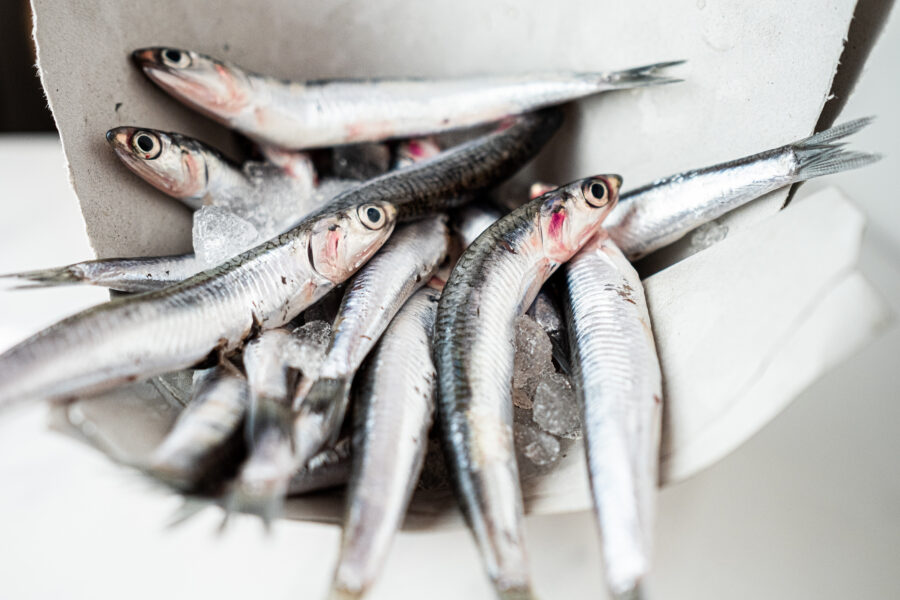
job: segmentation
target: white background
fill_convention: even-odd
[[[651,598],[900,598],[897,542],[900,538],[900,468],[896,464],[900,399],[900,330],[895,324],[876,342],[805,392],[796,402],[739,450],[697,477],[661,492],[656,567],[650,584]],[[82,446],[44,429],[42,409],[34,407],[1,416],[0,430],[0,598],[139,598],[324,597],[336,549],[337,527],[279,522],[269,538],[253,520],[239,519],[222,538],[214,534],[220,516],[212,509],[177,530],[165,531],[162,525],[177,505]],[[862,207],[871,220],[863,260],[866,274],[900,312],[900,206],[896,193],[900,161],[900,84],[896,73],[900,48],[900,24],[896,15],[889,23],[841,120],[877,113],[879,120],[855,139],[856,147],[886,153],[886,159],[873,167],[807,184],[800,193],[835,184]],[[66,186],[62,158],[53,137],[0,137],[0,272],[73,262],[90,256],[75,199]],[[491,593],[468,532],[455,529],[434,534],[406,533],[399,535],[385,572],[372,597],[491,598]],[[536,589],[545,598],[595,598],[603,584],[590,514],[530,517],[527,524]],[[0,347],[5,348],[42,326],[107,296],[94,288],[0,293]]]

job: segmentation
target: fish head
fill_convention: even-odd
[[[226,124],[246,110],[250,105],[252,87],[249,75],[237,66],[191,51],[165,47],[154,47],[135,50],[132,55],[136,63],[151,80],[178,99],[210,117]]]
[[[106,137],[118,157],[130,170],[161,191],[173,197],[184,199],[199,199],[204,197],[208,190],[209,167],[207,163],[209,150],[197,141],[181,135],[150,129],[125,126],[112,129],[107,132]]]
[[[622,179],[619,175],[599,175],[573,182],[546,193],[535,201],[540,202],[539,223],[544,253],[551,261],[559,263],[569,260],[599,229],[604,219],[612,210],[617,203]]]
[[[310,261],[317,272],[336,284],[343,282],[359,269],[387,240],[395,227],[397,219],[397,209],[392,203],[384,201],[374,201],[337,210],[321,218],[313,227],[311,232],[308,251]]]

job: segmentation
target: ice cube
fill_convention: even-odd
[[[696,252],[707,248],[725,239],[728,233],[728,227],[716,221],[711,221],[698,227],[692,234],[690,240],[690,245],[693,251]]]
[[[315,378],[331,341],[332,331],[330,323],[320,320],[308,322],[293,331],[292,341],[288,349],[290,364],[296,368],[301,370],[306,378]]]
[[[292,177],[276,166],[265,163],[249,162],[244,165],[243,171],[249,183],[247,188],[220,198],[217,205],[227,208],[256,227],[262,239],[268,239],[286,230],[316,207],[313,203],[314,186],[311,178],[300,178]]]
[[[536,466],[544,466],[552,464],[560,458],[560,443],[556,438],[532,425],[526,424],[516,425],[514,436],[517,452]]]
[[[215,266],[236,255],[254,246],[258,241],[258,231],[253,225],[229,210],[218,206],[204,206],[194,213],[192,233],[195,255],[208,266]]]
[[[563,375],[554,373],[545,377],[538,385],[533,400],[533,408],[532,417],[535,423],[543,430],[556,436],[572,439],[578,439],[581,435],[581,411],[574,391],[568,379]]]
[[[539,382],[547,375],[554,372],[551,356],[552,350],[551,342],[545,331],[528,314],[518,317],[516,324],[515,353],[513,381],[513,401],[516,406],[527,409],[532,408],[532,400]]]

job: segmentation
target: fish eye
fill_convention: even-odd
[[[361,221],[368,229],[377,230],[382,228],[386,223],[385,213],[382,208],[371,204],[367,204],[360,207],[357,212]]]
[[[178,68],[185,68],[191,65],[191,59],[189,54],[176,49],[165,49],[160,53],[164,63],[171,67]]]
[[[132,147],[136,153],[142,155],[146,159],[155,159],[161,154],[161,144],[158,136],[152,133],[144,131],[137,131],[132,138]]]
[[[587,202],[592,206],[599,208],[608,204],[609,200],[609,194],[607,184],[601,180],[593,180],[585,184],[583,191],[584,196]]]

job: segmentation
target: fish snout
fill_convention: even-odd
[[[157,53],[158,48],[143,48],[132,51],[132,59],[138,66],[142,68],[146,66],[153,66],[158,64]]]
[[[620,189],[623,182],[622,176],[615,174],[608,175],[609,183],[613,184],[615,193],[618,193]]]
[[[130,146],[130,141],[136,128],[127,126],[112,128],[106,132],[106,140],[114,149],[121,150],[127,150]]]

